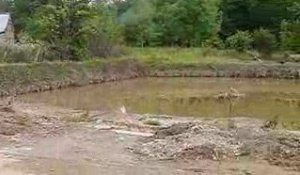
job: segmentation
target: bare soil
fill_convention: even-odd
[[[0,108],[0,175],[68,175],[129,174],[213,174],[253,174],[294,175],[299,174],[300,133],[296,131],[274,130],[265,127],[265,122],[258,120],[239,118],[228,121],[220,120],[203,120],[165,116],[139,115],[122,114],[121,112],[109,112],[70,110],[52,107],[40,104],[30,104],[16,103],[12,106],[5,106]],[[270,152],[266,153],[265,148]]]

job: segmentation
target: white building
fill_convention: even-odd
[[[14,31],[12,21],[10,15],[11,14],[6,13],[4,14],[0,14],[0,44],[2,43],[9,44],[13,44],[14,42]]]

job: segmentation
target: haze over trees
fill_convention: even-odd
[[[109,55],[116,45],[124,45],[139,47],[175,46],[180,47],[211,47],[236,49],[241,52],[248,49],[255,49],[268,55],[273,50],[291,51],[296,53],[300,53],[300,0],[174,0],[96,0],[92,1],[88,0],[0,0],[0,11],[9,11],[12,15],[18,42],[29,42],[41,45],[51,51],[58,59],[79,60],[92,56],[105,57]]]

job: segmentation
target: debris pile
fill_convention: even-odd
[[[195,122],[178,123],[166,128],[159,129],[153,137],[141,140],[141,143],[136,146],[135,152],[147,158],[158,160],[181,159],[189,159],[193,160],[202,159],[220,160],[229,159],[238,159],[242,156],[249,156],[268,160],[272,163],[288,165],[295,167],[300,170],[300,132],[296,131],[272,130],[274,129],[265,128],[265,122],[257,119],[241,118],[232,118],[226,123],[226,127],[221,127],[219,122],[216,120],[206,120]],[[287,164],[291,159],[292,163]]]

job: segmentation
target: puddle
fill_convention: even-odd
[[[250,79],[205,78],[146,78],[144,79],[138,79],[76,88],[71,88],[40,93],[30,94],[21,97],[21,100],[27,102],[40,102],[63,107],[87,110],[118,110],[122,105],[126,106],[127,111],[134,113],[143,113],[164,114],[180,116],[215,117],[235,117],[239,116],[248,117],[254,117],[268,119],[278,119],[284,127],[300,127],[300,80]],[[214,97],[222,92],[226,92],[233,88],[245,96],[238,99],[228,100],[218,100]]]

